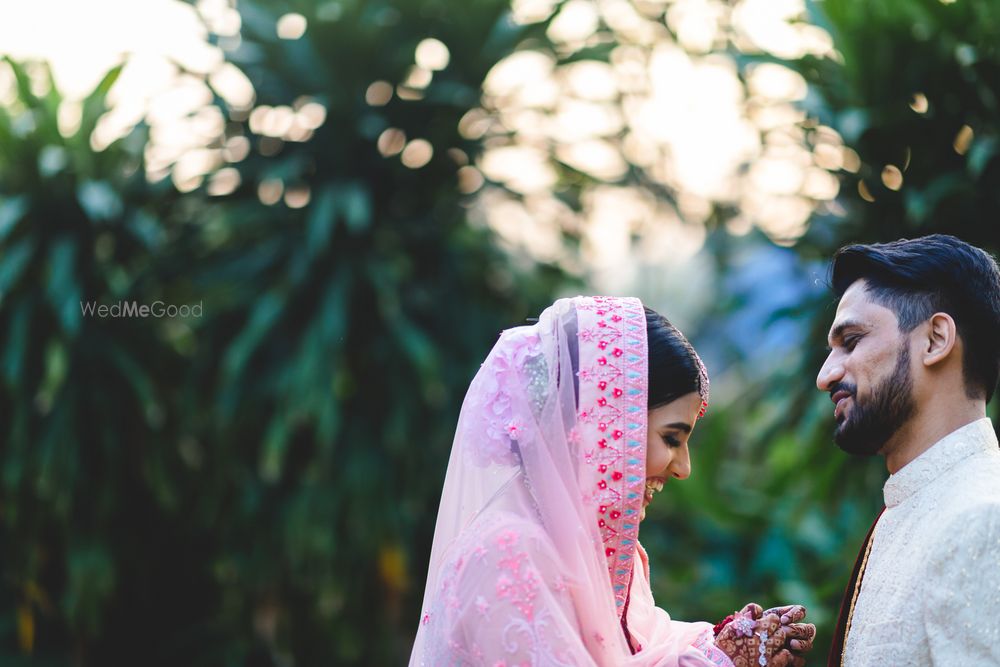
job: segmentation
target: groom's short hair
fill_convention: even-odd
[[[953,318],[964,345],[963,368],[967,394],[972,398],[984,398],[988,402],[994,394],[1000,373],[1000,271],[994,258],[988,253],[953,236],[935,234],[914,239],[878,244],[856,244],[843,247],[834,256],[831,273],[833,290],[839,298],[856,280],[865,279],[868,293],[873,301],[893,311],[897,315],[900,331],[909,332],[937,312],[947,313]]]

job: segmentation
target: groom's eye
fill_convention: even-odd
[[[844,343],[845,347],[848,351],[852,351],[860,340],[862,336],[858,335],[859,336],[849,336],[844,339]]]

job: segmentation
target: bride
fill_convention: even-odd
[[[409,666],[480,665],[495,667],[570,665],[677,667],[801,665],[816,633],[800,605],[766,610],[752,603],[717,625],[675,621],[653,602],[647,554],[638,541],[639,525],[651,500],[669,481],[684,480],[691,472],[687,440],[708,404],[708,378],[701,361],[684,336],[665,319],[633,298],[580,297],[557,300],[535,324],[505,330],[472,382],[461,411],[438,514],[423,607]]]

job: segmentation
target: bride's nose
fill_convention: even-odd
[[[691,473],[691,464],[689,450],[687,442],[680,447],[675,449],[670,465],[668,467],[668,471],[672,477],[682,480],[688,478]]]

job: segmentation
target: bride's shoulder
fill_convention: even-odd
[[[555,549],[551,539],[542,525],[515,513],[506,511],[498,511],[476,519],[466,529],[456,544],[452,561],[457,565],[457,569],[464,569],[469,565],[493,565],[506,558],[525,558],[535,561],[544,561],[556,559]]]

